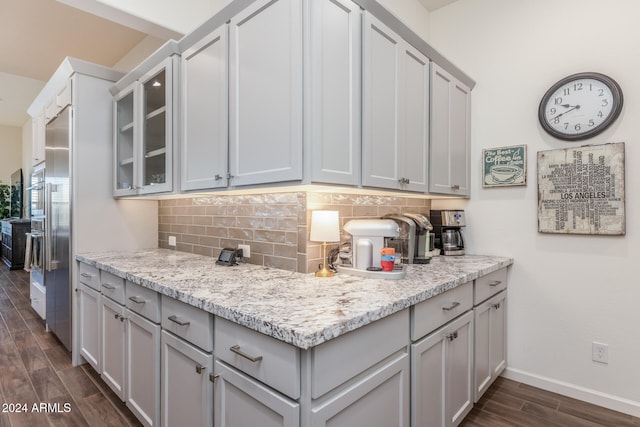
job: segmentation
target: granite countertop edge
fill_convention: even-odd
[[[215,258],[163,249],[151,249],[138,251],[89,253],[76,255],[77,260],[144,287],[300,348],[307,349],[352,331],[468,282],[513,264],[513,258],[498,256],[437,257],[429,265],[408,265],[407,278],[398,281],[374,279],[338,274],[331,278],[317,278],[313,275],[248,264],[232,267],[215,266]]]

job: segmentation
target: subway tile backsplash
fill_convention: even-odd
[[[317,209],[339,210],[342,225],[352,219],[378,218],[387,213],[408,212],[429,213],[430,199],[398,196],[296,191],[297,192],[241,195],[211,195],[159,201],[159,247],[216,257],[223,247],[235,248],[239,244],[248,244],[251,248],[250,263],[306,273],[316,271],[318,264],[322,263],[320,243],[308,241],[309,233],[310,211]],[[167,246],[169,235],[176,236],[177,244],[176,248]],[[349,236],[343,232],[342,241],[347,241]]]

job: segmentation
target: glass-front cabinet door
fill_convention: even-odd
[[[173,188],[173,97],[173,69],[178,66],[176,56],[167,58],[114,97],[115,135],[115,172],[114,197],[171,192]]]
[[[140,79],[140,96],[142,108],[141,121],[142,125],[141,146],[141,169],[140,173],[141,193],[152,193],[172,191],[172,109],[173,103],[172,86],[172,58],[168,58]]]
[[[135,163],[135,112],[135,87],[133,86],[117,94],[114,100],[115,132],[115,169],[114,196],[121,196],[136,194],[136,174],[137,170]]]

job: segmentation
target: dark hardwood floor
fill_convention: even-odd
[[[564,396],[503,378],[498,378],[476,405],[462,423],[462,427],[525,427],[529,426],[562,427],[640,427],[640,419]]]
[[[30,307],[29,292],[29,274],[23,270],[10,271],[2,264],[0,273],[0,427],[79,426],[136,426],[141,425],[129,410],[88,365],[72,367],[70,355],[53,335],[46,332],[44,323]],[[595,426],[618,427],[640,427],[640,419],[592,405],[505,379],[499,378],[478,403],[461,425],[465,427],[504,427],[509,426],[582,427]]]
[[[23,270],[9,271],[3,263],[0,268],[0,427],[17,426],[33,427],[40,426],[136,426],[141,425],[129,410],[88,365],[72,367],[70,354],[51,333],[46,332],[44,322],[30,306],[29,291],[29,274]]]

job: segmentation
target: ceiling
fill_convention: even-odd
[[[66,56],[70,56],[111,67],[146,37],[146,34],[98,17],[63,4],[55,0],[0,0],[0,82],[0,126],[15,126],[22,127],[29,117],[25,111]]]

